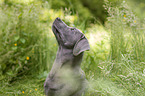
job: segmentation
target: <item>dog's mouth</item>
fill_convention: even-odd
[[[62,40],[61,34],[55,26],[54,25],[55,32],[57,33],[55,33],[58,38],[58,39]]]
[[[53,25],[53,31],[59,44],[62,42],[64,43],[65,42],[63,34],[61,32],[58,27],[54,24]]]

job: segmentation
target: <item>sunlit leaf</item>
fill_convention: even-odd
[[[20,40],[23,44],[27,41],[25,39],[21,38]]]
[[[14,39],[16,42],[20,37],[19,36],[15,36]]]

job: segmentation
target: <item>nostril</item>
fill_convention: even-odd
[[[59,17],[55,18],[59,21],[61,21],[61,19]]]

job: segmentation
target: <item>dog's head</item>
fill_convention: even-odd
[[[89,50],[90,48],[88,41],[82,32],[76,28],[70,27],[63,22],[60,18],[56,18],[54,22],[53,23],[52,27],[53,33],[54,33],[56,38],[59,45],[60,46],[62,46],[69,49],[73,49],[73,54],[76,56],[80,54],[82,52],[86,50]]]

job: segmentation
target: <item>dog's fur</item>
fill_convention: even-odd
[[[49,74],[44,84],[45,94],[48,96],[80,96],[83,94],[86,84],[85,74],[83,72],[80,67],[82,60],[83,56],[83,52],[86,50],[89,50],[90,48],[88,41],[84,35],[81,31],[75,28],[70,27],[65,24],[60,18],[56,18],[52,26],[53,33],[54,33],[58,43],[59,47],[55,61]]]

